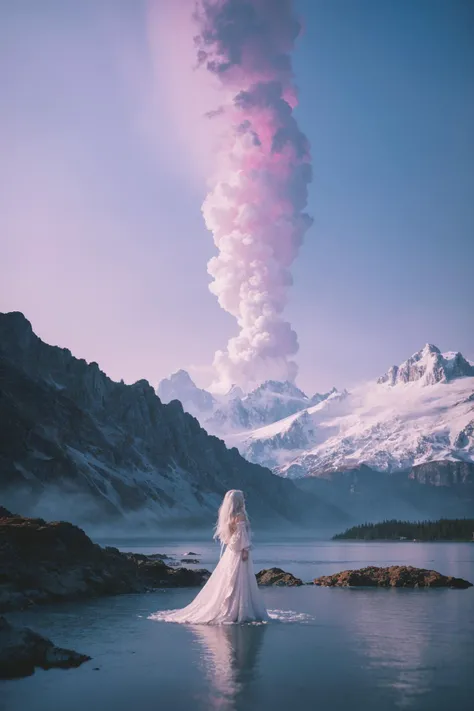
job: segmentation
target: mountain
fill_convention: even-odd
[[[398,471],[391,474],[375,470],[363,464],[350,469],[333,472],[324,476],[309,476],[294,480],[297,486],[306,493],[317,495],[319,499],[350,513],[353,519],[360,522],[399,519],[402,515],[405,519],[416,521],[430,519],[472,517],[474,510],[474,464],[466,462],[441,462],[437,461],[419,465],[404,471]]]
[[[323,401],[271,425],[228,438],[250,460],[270,467],[281,475],[290,477],[327,476],[331,473],[365,465],[377,471],[391,473],[402,471],[433,461],[474,462],[474,368],[460,353],[441,353],[436,347],[428,345],[399,366],[394,366],[375,383],[367,383],[349,392],[333,393]]]
[[[387,383],[392,386],[400,384],[418,381],[424,385],[429,385],[441,382],[446,383],[461,377],[474,377],[474,365],[467,361],[460,352],[450,352],[442,354],[436,346],[427,343],[423,349],[413,355],[399,366],[394,365],[382,376],[377,380],[379,384]]]
[[[250,512],[257,526],[280,526],[317,522],[321,528],[346,518],[335,506],[321,503],[316,497],[309,498],[293,484],[242,458],[236,449],[227,449],[224,442],[206,432],[194,417],[184,412],[179,401],[163,404],[147,381],[141,380],[131,385],[114,382],[102,372],[97,364],[73,357],[69,350],[48,345],[35,335],[29,322],[20,312],[0,314],[0,489],[2,502],[9,508],[23,513],[98,525],[110,522],[121,530],[141,528],[162,533],[174,526],[199,527],[214,520],[217,508],[225,491],[230,488],[242,488],[246,493]],[[181,375],[173,383],[190,389],[185,377]]]
[[[312,405],[319,403],[337,392],[335,388],[324,394],[317,393],[311,398],[289,381],[283,382],[268,380],[249,393],[244,393],[241,388],[235,385],[224,395],[214,396],[206,390],[198,388],[186,371],[181,370],[158,383],[157,394],[165,404],[177,399],[181,402],[185,411],[195,416],[209,432],[221,436],[253,429],[279,421]]]
[[[217,409],[214,414],[206,423],[212,431],[227,432],[234,430],[251,429],[256,427],[277,421],[308,406],[310,402],[305,394],[290,382],[280,382],[268,380],[244,397],[234,397],[223,406]]]
[[[183,370],[179,370],[168,378],[161,381],[157,389],[157,394],[162,402],[166,404],[174,400],[180,401],[185,411],[199,418],[207,417],[212,413],[217,404],[213,396],[205,390],[197,387],[187,372]]]

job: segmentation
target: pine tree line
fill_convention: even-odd
[[[333,536],[333,540],[351,539],[356,540],[398,540],[402,539],[426,541],[469,541],[474,540],[474,519],[440,519],[436,521],[427,520],[414,522],[397,520],[387,520],[377,523],[365,523],[361,525],[352,527],[341,533]]]

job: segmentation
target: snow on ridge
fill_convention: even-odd
[[[326,472],[365,464],[376,470],[392,472],[430,461],[448,460],[474,461],[474,366],[457,351],[442,352],[435,345],[427,344],[399,366],[392,366],[382,378],[354,387],[351,392],[332,390],[328,393],[310,398],[292,383],[268,381],[246,395],[217,400],[212,412],[197,414],[206,430],[223,438],[229,446],[236,446],[247,459],[268,467],[282,476],[321,476]]]
[[[408,382],[403,388],[384,387],[372,382],[356,388],[350,393],[329,399],[272,425],[247,432],[233,438],[233,442],[248,459],[272,467],[275,472],[283,476],[303,476],[320,475],[328,471],[365,464],[376,470],[390,472],[401,470],[429,461],[449,460],[474,461],[474,410],[472,399],[474,388],[474,376],[453,380],[449,383],[438,382],[429,387],[422,387],[419,381]]]
[[[386,384],[393,386],[419,381],[423,385],[432,385],[438,382],[446,382],[457,378],[474,376],[474,366],[464,358],[460,352],[454,352],[450,351],[442,354],[438,347],[431,344],[427,344],[401,364],[391,366],[386,373],[376,381],[380,384]]]

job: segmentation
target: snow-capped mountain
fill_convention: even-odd
[[[323,401],[337,392],[335,388],[324,394],[316,394],[310,398],[291,382],[267,381],[246,395],[240,387],[233,385],[225,395],[214,396],[204,389],[198,388],[186,371],[180,370],[158,384],[157,393],[163,403],[167,403],[176,399],[182,403],[184,410],[196,417],[209,433],[224,436],[249,430],[273,423]]]
[[[281,382],[268,380],[244,397],[234,397],[216,409],[212,417],[206,421],[206,425],[211,431],[222,434],[251,429],[275,422],[306,408],[314,402],[302,391],[289,381]],[[327,395],[316,395],[315,398],[324,399]]]
[[[378,380],[378,384],[387,383],[393,386],[398,384],[419,381],[424,385],[428,385],[440,382],[447,382],[462,377],[474,377],[474,365],[467,361],[460,352],[449,352],[442,354],[436,346],[427,343],[424,348],[416,353],[399,366],[394,365],[382,376]]]
[[[198,388],[185,370],[180,370],[160,382],[157,389],[157,394],[165,405],[174,400],[180,401],[185,411],[200,419],[204,417],[209,417],[215,408],[217,403],[213,396],[208,391]]]
[[[251,461],[266,465],[284,477],[328,476],[331,472],[342,471],[365,465],[377,471],[390,473],[409,470],[413,467],[430,462],[474,462],[474,366],[459,353],[441,353],[435,346],[427,345],[398,367],[394,366],[377,381],[360,386],[349,392],[334,392],[318,404],[308,407],[270,425],[226,436],[227,443],[238,447],[242,454]]]

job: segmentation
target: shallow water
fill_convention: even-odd
[[[172,590],[54,606],[9,615],[10,620],[26,624],[52,638],[56,643],[92,655],[92,661],[75,670],[39,671],[27,679],[4,682],[0,688],[0,711],[90,711],[169,710],[286,711],[290,705],[303,709],[343,710],[349,707],[367,710],[404,708],[434,711],[452,706],[459,711],[470,709],[474,695],[474,590],[422,590],[332,589],[307,586],[300,588],[268,588],[262,590],[267,605],[278,619],[267,624],[214,627],[192,627],[148,620],[152,611],[184,606],[193,598],[197,590]],[[254,559],[256,570],[276,565],[307,580],[344,569],[368,565],[411,564],[474,580],[474,544],[303,542],[256,544]],[[216,546],[192,542],[146,547],[120,546],[128,550],[171,553],[179,559],[191,551],[199,553],[200,567],[213,567],[219,554]]]

